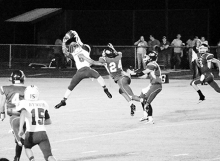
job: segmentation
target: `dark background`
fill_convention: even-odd
[[[220,25],[219,21],[220,11],[220,0],[144,0],[128,1],[122,0],[115,1],[105,0],[101,1],[93,0],[29,0],[0,0],[0,43],[5,44],[10,43],[23,44],[42,44],[44,41],[40,41],[43,35],[38,34],[37,39],[33,40],[33,24],[28,23],[16,24],[16,40],[13,37],[14,26],[10,23],[4,21],[6,20],[36,8],[62,8],[62,10],[67,12],[71,15],[69,21],[68,20],[69,27],[63,28],[63,24],[59,22],[55,23],[57,29],[50,29],[51,31],[46,30],[50,27],[50,19],[56,19],[59,15],[49,19],[40,21],[41,30],[47,31],[46,35],[45,32],[43,38],[48,40],[43,43],[50,44],[54,44],[55,39],[61,35],[64,35],[69,29],[73,29],[77,31],[84,42],[95,45],[106,45],[106,43],[111,42],[116,45],[132,45],[142,34],[148,42],[149,38],[149,34],[153,34],[155,38],[161,41],[162,36],[166,35],[171,42],[179,32],[182,36],[182,40],[186,42],[190,36],[205,36],[208,40],[210,45],[215,46],[220,39],[219,31]]]

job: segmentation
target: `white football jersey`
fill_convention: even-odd
[[[24,109],[26,110],[25,120],[26,124],[26,131],[31,132],[46,131],[45,124],[44,126],[45,118],[45,112],[48,111],[49,107],[47,103],[43,100],[32,101],[22,100],[19,103],[19,104],[16,109],[17,109],[17,111]]]
[[[89,52],[88,52],[85,50],[81,48],[80,47],[80,51],[79,49],[78,52],[69,53],[73,56],[76,66],[76,67],[78,70],[83,67],[89,67],[92,65],[90,63],[85,60],[81,58],[80,59],[78,55],[81,54],[82,54],[86,57],[90,59],[91,59],[90,56]]]

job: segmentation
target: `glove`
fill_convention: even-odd
[[[110,43],[109,42],[107,46],[110,48],[114,49],[113,45]]]
[[[75,32],[77,34],[75,31],[71,30],[69,31],[65,34],[65,35],[63,39],[64,44],[65,43],[70,39],[73,37],[75,37]]]

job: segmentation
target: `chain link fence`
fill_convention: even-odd
[[[31,63],[34,64],[39,67],[50,68],[54,68],[54,64],[53,66],[52,61],[54,58],[54,49],[55,45],[39,45],[17,44],[0,44],[0,65],[1,69],[14,68],[12,69],[21,68],[29,68]],[[128,68],[130,67],[137,68],[136,50],[136,46],[114,46],[116,50],[122,52],[123,56],[122,61],[123,68]],[[99,58],[102,54],[102,52],[106,46],[99,46],[93,45],[95,46],[91,46],[92,51],[91,49],[90,57],[95,60],[98,60]],[[219,58],[220,56],[220,49],[216,46],[210,46],[210,52],[214,54],[215,58]],[[188,48],[184,47],[183,48],[185,58],[184,61],[188,61]],[[74,62],[74,61],[70,62],[67,67],[75,67]],[[162,56],[159,51],[159,63],[161,62],[163,57]],[[172,48],[171,46],[171,50],[172,52]]]

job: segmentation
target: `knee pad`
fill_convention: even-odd
[[[119,94],[123,94],[124,93],[120,88],[119,90]]]

